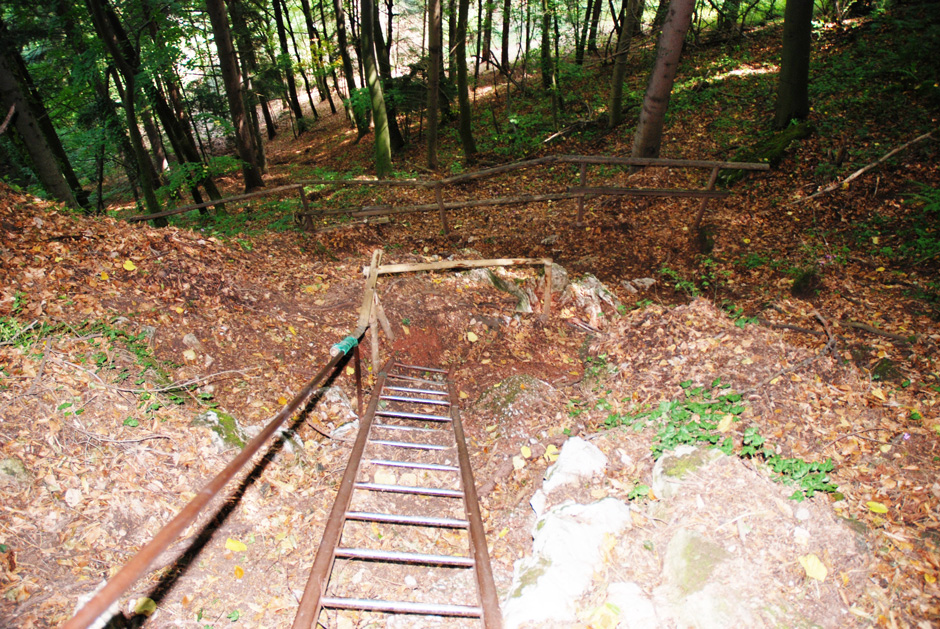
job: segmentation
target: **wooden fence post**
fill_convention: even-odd
[[[435,196],[439,211],[444,234],[448,235],[450,231],[446,216],[445,207],[443,200],[442,187],[443,187],[441,183],[437,182],[434,187],[435,191]]]
[[[709,199],[706,195],[702,199],[699,211],[693,225],[692,236],[693,239],[697,238]],[[720,168],[716,165],[711,172],[706,190],[709,191],[713,191],[715,187]]]
[[[585,201],[585,195],[582,193],[578,198],[578,204],[577,225],[580,226],[583,224],[583,220]],[[587,164],[584,162],[580,162],[580,173],[579,184],[581,188],[586,188],[586,174]]]

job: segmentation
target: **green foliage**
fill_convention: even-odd
[[[656,458],[679,445],[705,443],[717,448],[726,454],[763,460],[782,480],[797,487],[791,498],[799,501],[818,492],[834,492],[838,488],[829,481],[828,473],[834,469],[831,460],[812,462],[782,457],[768,446],[756,427],[750,426],[744,429],[740,444],[736,446],[731,434],[731,428],[740,420],[745,408],[740,394],[727,392],[730,387],[718,377],[707,386],[693,386],[691,379],[680,384],[684,391],[684,399],[661,402],[657,408],[625,415],[611,413],[605,421],[606,427],[629,426],[638,432],[650,426],[657,431],[651,451]]]

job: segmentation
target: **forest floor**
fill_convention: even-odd
[[[600,315],[572,302],[556,304],[543,325],[534,316],[513,314],[515,300],[461,273],[379,280],[378,291],[398,340],[383,340],[383,358],[390,348],[427,365],[455,365],[498,586],[508,588],[514,562],[531,548],[527,500],[539,486],[548,461],[536,455],[513,466],[522,449],[563,441],[570,434],[616,433],[617,445],[633,463],[591,496],[625,498],[647,480],[658,435],[654,429],[611,429],[667,402],[686,399],[682,382],[707,388],[718,378],[745,394],[740,422],[728,433],[739,447],[748,428],[757,428],[780,455],[813,462],[832,459],[837,493],[821,491],[807,501],[816,510],[844,519],[864,542],[856,563],[820,551],[829,580],[812,586],[795,556],[779,556],[784,581],[800,590],[807,618],[821,618],[824,626],[932,627],[940,615],[940,381],[937,276],[940,260],[929,249],[898,255],[919,238],[935,239],[939,211],[920,186],[940,187],[938,144],[928,139],[849,184],[808,200],[823,185],[835,181],[938,125],[938,107],[913,89],[901,94],[919,125],[898,123],[899,111],[815,110],[812,120],[819,131],[792,148],[778,167],[735,184],[728,199],[712,202],[706,218],[708,245],[691,237],[697,201],[589,200],[584,225],[576,225],[571,202],[455,212],[445,236],[436,214],[402,215],[383,225],[343,225],[320,234],[293,230],[285,202],[254,202],[215,217],[157,229],[112,218],[82,218],[5,188],[0,192],[0,626],[57,626],[73,613],[78,596],[113,574],[234,455],[191,421],[206,409],[230,412],[244,426],[257,429],[302,387],[326,360],[326,351],[355,325],[363,285],[362,268],[375,248],[384,248],[386,263],[451,258],[550,257],[573,277],[595,274],[617,297],[620,307],[605,306]],[[288,626],[341,474],[349,444],[329,438],[334,428],[351,419],[341,402],[320,405],[296,428],[304,447],[273,450],[129,591],[122,605],[157,603],[151,626]],[[770,73],[780,31],[752,35],[745,44],[752,60],[732,71],[722,49],[704,47],[686,60],[687,68],[711,68],[685,86],[704,85],[705,100],[673,115],[664,140],[664,157],[723,159],[745,142],[750,128],[767,126],[768,85],[745,82]],[[328,172],[364,173],[371,169],[371,135],[357,144],[341,115],[325,117],[299,139],[284,132],[269,147],[269,187]],[[562,190],[578,178],[572,166],[513,173],[458,188],[448,200]],[[704,174],[655,168],[635,173],[605,167],[589,173],[593,185],[683,187],[702,186]],[[495,416],[485,401],[511,375],[525,374],[543,382],[551,393],[509,417]],[[572,135],[532,153],[629,155],[630,133]],[[432,202],[411,189],[314,192],[316,207]],[[891,36],[863,23],[825,30],[818,45],[823,63],[841,42]],[[825,133],[833,117],[845,117],[865,134],[831,136]],[[506,107],[502,84],[479,90],[480,102]],[[748,544],[765,546],[778,556],[773,525]],[[748,490],[729,496],[728,513],[748,510]],[[850,612],[838,621],[812,614],[823,603]],[[423,150],[416,142],[397,163],[421,164]],[[495,149],[484,151],[476,167],[506,161]],[[632,293],[624,282],[654,278],[651,289]],[[535,286],[534,271],[510,272],[512,281]],[[729,101],[741,102],[731,125],[722,111]],[[368,626],[369,618],[336,620],[338,626]],[[851,158],[837,167],[830,158],[844,147]],[[658,573],[650,568],[640,586],[655,587]],[[445,156],[457,153],[453,138],[445,137]],[[223,181],[234,195],[240,187],[236,176]],[[584,626],[606,626],[601,618],[585,617]],[[257,224],[262,216],[278,216],[271,226]],[[354,396],[350,377],[337,385]],[[646,509],[656,496],[637,500]]]

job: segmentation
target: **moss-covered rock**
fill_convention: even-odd
[[[201,414],[192,420],[192,425],[206,427],[212,431],[214,443],[221,451],[231,447],[244,448],[249,438],[234,416],[218,410],[214,409]]]

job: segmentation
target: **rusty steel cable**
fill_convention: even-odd
[[[473,476],[458,409],[458,395],[452,379],[453,371],[396,363],[394,354],[378,373],[370,404],[360,421],[360,428],[323,533],[292,629],[310,629],[315,626],[323,609],[446,616],[481,620],[485,629],[501,629],[502,621]],[[369,561],[371,565],[389,564],[473,570],[477,604],[369,598],[357,596],[329,595],[336,559]],[[406,540],[401,550],[349,546],[345,539],[347,522],[409,527],[408,539],[433,530],[465,531],[469,542],[466,556],[415,552]],[[422,513],[407,513],[390,498],[380,500],[382,511],[350,510],[355,494],[359,496],[396,494],[428,499],[462,499],[465,518],[449,517],[429,507]],[[443,475],[452,482],[458,475],[460,489],[406,484],[390,484],[388,480],[373,482],[361,479],[364,463],[371,468],[411,470]],[[433,462],[433,455],[455,451],[457,464]],[[390,458],[363,458],[367,452],[397,452]],[[408,375],[416,372],[436,377],[432,379]],[[400,436],[381,438],[383,432],[391,432]],[[446,439],[450,444],[431,443],[436,439]],[[411,404],[407,412],[398,407]],[[436,409],[447,407],[447,415]]]

